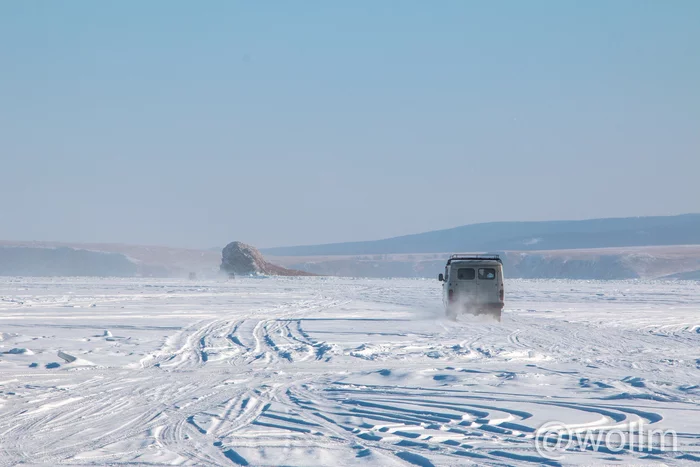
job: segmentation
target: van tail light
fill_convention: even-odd
[[[454,300],[454,291],[451,289],[449,289],[448,292],[448,300],[449,302],[453,302]]]
[[[500,301],[503,302],[504,300],[504,289],[500,289],[499,296]]]

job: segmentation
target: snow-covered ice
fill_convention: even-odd
[[[433,280],[381,280],[326,278],[274,278],[203,281],[140,279],[46,279],[4,278],[0,280],[0,466],[21,464],[242,465],[446,465],[631,464],[700,465],[700,283],[692,282],[507,281],[505,310],[502,323],[467,316],[454,323],[442,318],[440,284]],[[562,460],[544,459],[535,448],[535,431],[551,420],[572,426],[605,428],[642,423],[659,430],[674,430],[678,437],[677,450],[641,450],[629,445],[618,451],[568,450]]]

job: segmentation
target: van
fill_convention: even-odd
[[[478,255],[454,254],[447,261],[444,274],[439,274],[438,278],[443,284],[443,300],[447,317],[454,320],[462,313],[493,315],[500,322],[502,310],[504,306],[504,282],[502,261],[498,255]]]

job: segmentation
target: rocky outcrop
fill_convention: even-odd
[[[284,268],[267,262],[259,251],[254,247],[238,241],[229,244],[222,250],[222,261],[220,269],[231,277],[236,276],[261,275],[294,276],[312,276],[316,274]]]

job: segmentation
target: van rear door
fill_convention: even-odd
[[[453,263],[450,281],[451,283],[451,287],[456,295],[455,299],[465,304],[474,303],[477,299],[476,267],[468,263],[465,262],[461,263]]]
[[[482,264],[478,266],[476,273],[477,297],[479,304],[492,304],[499,303],[499,280],[500,276],[498,266],[494,264]]]

